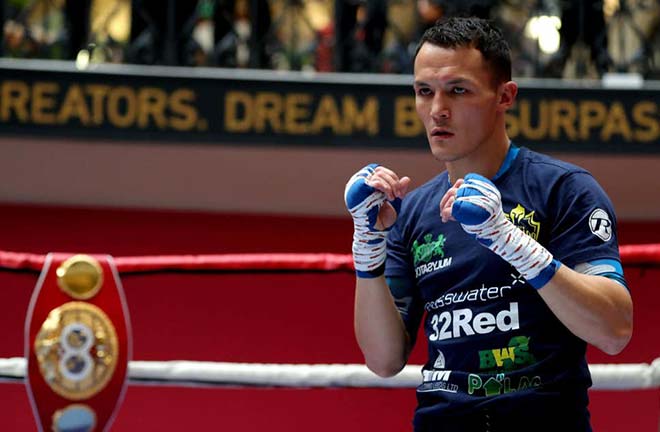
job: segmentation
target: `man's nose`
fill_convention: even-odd
[[[437,121],[449,119],[451,115],[447,99],[439,92],[434,95],[432,103],[431,112],[431,116],[433,120]]]

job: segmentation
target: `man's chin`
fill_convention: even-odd
[[[445,147],[431,144],[431,153],[435,159],[441,162],[451,162],[456,160],[460,157],[455,154]]]

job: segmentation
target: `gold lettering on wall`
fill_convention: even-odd
[[[32,92],[31,117],[33,122],[37,124],[55,124],[56,115],[54,111],[57,105],[56,96],[59,91],[59,85],[54,82],[37,82],[33,85]]]
[[[291,134],[302,135],[308,133],[309,129],[308,125],[310,116],[310,105],[312,101],[312,95],[303,93],[294,93],[286,96],[285,99],[285,129]]]
[[[169,106],[171,117],[169,117],[169,126],[175,130],[182,131],[197,129],[204,130],[208,128],[206,120],[200,118],[198,111],[195,105],[196,95],[192,89],[185,88],[181,88],[174,91],[170,94],[166,107]]]
[[[227,93],[225,98],[224,111],[224,121],[225,129],[229,132],[248,132],[253,124],[252,116],[253,110],[251,97],[247,92],[231,91]]]
[[[2,121],[7,122],[14,114],[20,123],[29,123],[30,117],[28,110],[30,95],[30,88],[25,82],[19,81],[6,81],[2,84],[0,113],[2,117]]]
[[[275,132],[278,133],[283,129],[282,115],[283,107],[282,97],[278,94],[273,92],[264,92],[257,94],[254,105],[250,104],[249,108],[245,108],[255,115],[255,123],[254,128],[256,132],[262,133],[266,131],[267,125]]]
[[[571,141],[575,141],[577,137],[576,121],[577,117],[577,109],[574,102],[567,100],[555,100],[550,102],[550,116],[553,121],[551,122],[550,135],[553,139],[558,139],[562,133]]]
[[[606,102],[601,100],[586,99],[573,101],[562,99],[542,99],[538,100],[522,99],[518,101],[516,109],[508,113],[506,119],[508,134],[513,139],[519,138],[527,140],[564,140],[568,142],[596,140],[602,142],[607,142],[617,139],[629,142],[651,143],[660,139],[660,109],[656,102],[646,100],[637,102],[627,109],[621,101]]]
[[[547,135],[549,126],[548,103],[545,99],[540,101],[538,115],[534,118],[532,114],[529,101],[524,100],[520,102],[520,129],[522,134],[529,139],[534,140],[542,139],[543,137]]]
[[[366,133],[371,136],[379,134],[379,100],[373,96],[368,97],[361,103],[353,96],[343,96],[340,100],[336,95],[324,94],[318,96],[311,93],[295,93],[283,94],[266,91],[251,93],[240,91],[230,91],[225,94],[224,107],[224,127],[227,132],[246,133],[265,133],[270,132],[297,135],[316,135],[327,131],[337,135],[347,135],[357,133]]]
[[[311,125],[311,130],[315,133],[320,133],[322,130],[327,129],[334,131],[338,134],[346,135],[348,133],[349,129],[342,120],[339,108],[335,100],[335,98],[329,95],[323,95],[320,99],[318,106]]]
[[[163,130],[184,130],[203,129],[196,105],[196,95],[193,90],[182,88],[169,92],[165,89],[150,87],[113,86],[93,83],[84,85],[74,83],[68,84],[46,81],[36,81],[32,83],[21,81],[0,81],[0,119],[4,122],[17,121],[24,124],[51,125],[65,125],[71,123],[89,128],[106,124],[121,128],[136,127],[142,129],[155,128]]]
[[[647,101],[636,103],[632,110],[632,114],[633,122],[642,127],[634,130],[635,140],[641,142],[648,142],[657,141],[660,137],[660,123],[657,119],[659,118],[658,106],[657,104]]]
[[[137,103],[138,125],[142,128],[148,127],[152,120],[156,124],[158,128],[163,129],[167,127],[167,121],[165,115],[167,100],[167,95],[165,91],[161,89],[152,87],[144,87],[138,94]]]
[[[57,116],[56,124],[67,124],[72,118],[76,118],[81,124],[86,126],[91,123],[91,117],[82,88],[78,85],[75,84],[70,86],[67,92],[61,108]]]
[[[415,98],[411,96],[400,96],[395,99],[394,108],[394,132],[397,137],[414,137],[424,132],[424,126],[419,117],[416,110]]]
[[[354,97],[349,96],[345,96],[342,101],[342,105],[344,113],[344,120],[349,126],[350,133],[362,131],[366,132],[371,136],[379,134],[379,123],[378,118],[379,108],[378,99],[375,97],[368,97],[365,101],[361,110]]]
[[[101,125],[105,119],[105,109],[106,97],[110,89],[109,85],[94,84],[86,86],[86,93],[91,97],[92,121],[94,125]]]
[[[136,86],[128,82],[117,85],[103,81],[84,83],[44,80],[29,81],[20,79],[0,81],[0,119],[4,124],[65,125],[93,128],[103,126],[168,131],[203,131],[209,128],[208,121],[202,116],[199,106],[198,90],[182,87],[172,89],[153,85]],[[229,133],[279,134],[304,136],[329,135],[348,137],[353,135],[374,137],[380,134],[397,139],[424,137],[424,126],[417,115],[414,95],[377,96],[330,92],[316,93],[302,89],[296,92],[228,90],[220,92],[220,106],[209,114],[217,119],[216,129]],[[579,145],[584,142],[621,142],[657,144],[660,139],[660,104],[653,95],[635,100],[619,100],[616,91],[613,99],[577,92],[574,98],[567,97],[519,98],[514,108],[505,116],[508,134],[513,140],[563,142],[567,145]],[[393,118],[382,118],[381,106],[386,106]],[[381,130],[381,122],[385,123],[386,131]]]
[[[585,140],[589,139],[592,130],[601,127],[605,118],[607,111],[606,107],[601,101],[586,100],[579,103],[579,135],[580,139]]]
[[[135,121],[137,110],[135,92],[131,88],[124,86],[120,87],[116,87],[109,92],[107,105],[108,111],[108,119],[113,125],[122,128],[130,127]]]
[[[603,141],[610,141],[613,135],[619,135],[626,141],[631,141],[632,137],[632,132],[623,105],[619,102],[614,102],[611,106],[606,119],[605,120],[600,136]]]

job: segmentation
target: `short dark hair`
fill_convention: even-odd
[[[501,31],[488,20],[474,17],[451,17],[438,20],[434,25],[425,31],[418,44],[415,53],[415,58],[423,44],[427,42],[444,48],[473,47],[480,51],[486,62],[490,65],[495,85],[511,80],[511,57],[509,45],[505,40]]]

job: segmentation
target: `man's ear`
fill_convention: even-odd
[[[517,95],[518,89],[518,85],[513,81],[509,81],[504,83],[500,84],[498,106],[503,112],[506,111],[512,107],[515,101]]]

